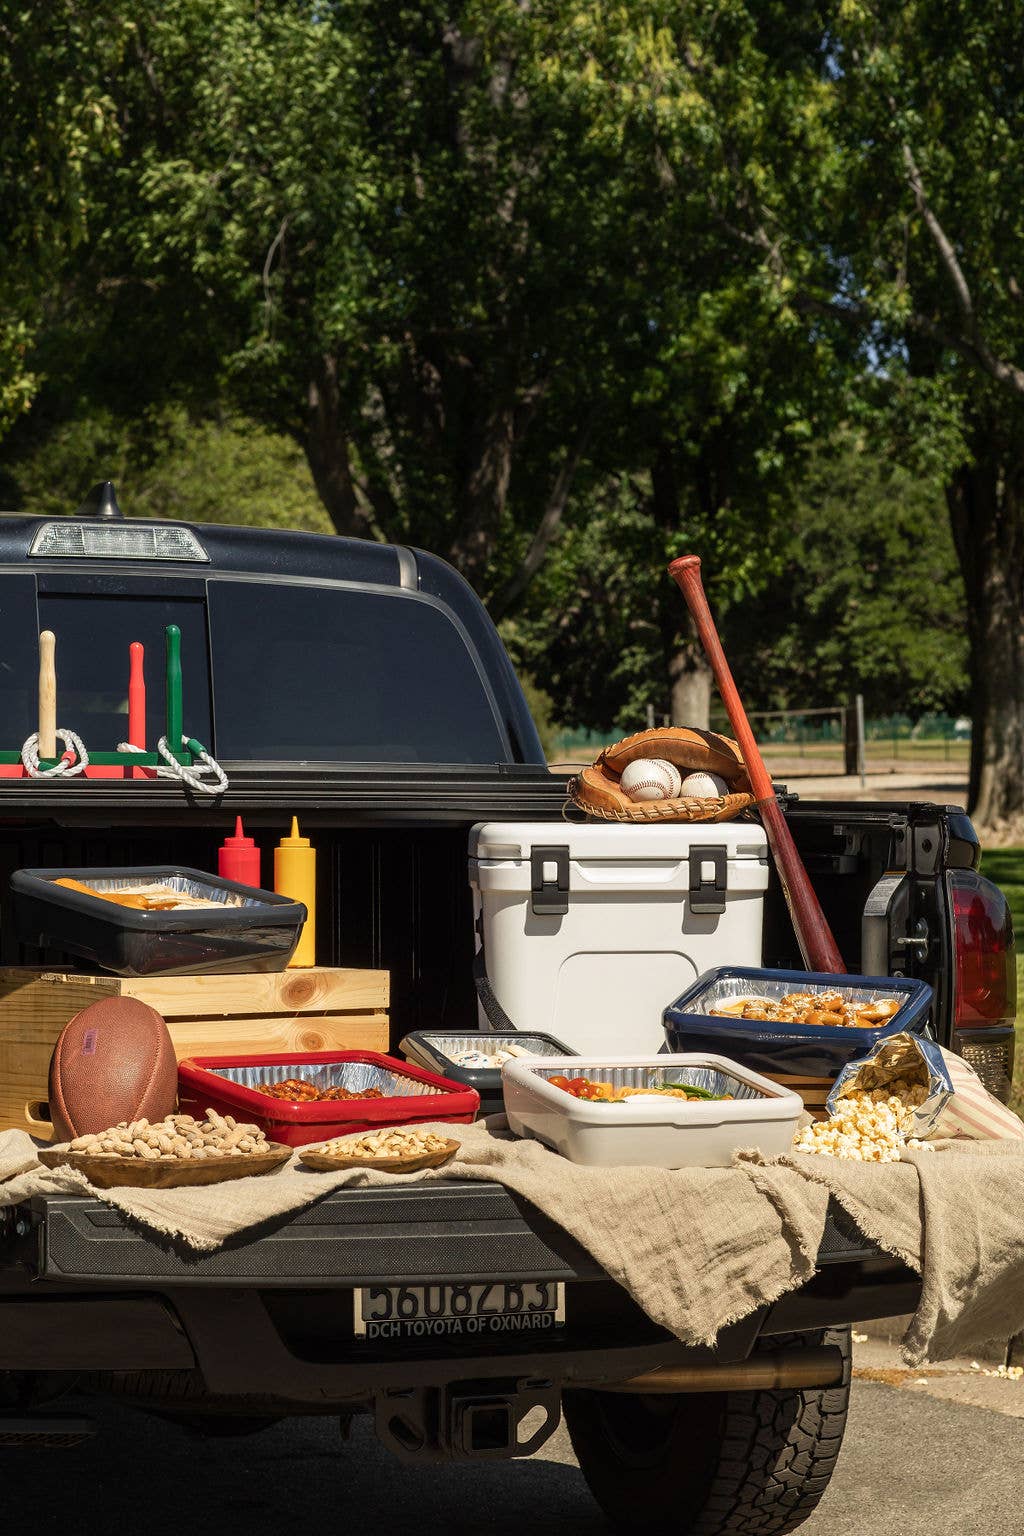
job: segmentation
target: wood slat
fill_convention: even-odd
[[[191,977],[125,979],[123,992],[157,1009],[167,1019],[190,1016],[250,1016],[261,1013],[335,1013],[348,1010],[373,1011],[389,1006],[389,977],[386,971],[314,967],[283,972],[240,976],[210,974]]]
[[[194,1055],[237,1054],[274,1054],[290,1051],[301,1053],[326,1050],[368,1050],[388,1052],[388,1014],[381,1011],[367,1014],[302,1015],[222,1019],[169,1021],[168,1026],[178,1059]]]
[[[0,969],[0,1008],[9,996],[20,994],[16,1006],[40,1007],[58,991],[62,992],[61,1007],[66,1005],[69,995],[82,998],[79,1008],[108,995],[131,996],[157,1009],[166,1019],[194,1016],[250,1016],[260,1013],[374,1011],[389,1006],[389,980],[388,971],[313,967],[265,974],[237,975],[208,974],[191,976],[128,978],[14,968]]]

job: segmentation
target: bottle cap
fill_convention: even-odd
[[[282,838],[279,844],[280,847],[311,847],[310,839],[300,835],[297,817],[293,817],[290,835]]]
[[[235,833],[224,838],[224,847],[235,849],[255,849],[255,843],[253,838],[244,834],[242,819],[239,815],[236,819]]]

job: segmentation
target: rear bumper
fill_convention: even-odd
[[[383,1190],[339,1191],[283,1224],[208,1255],[188,1256],[129,1227],[115,1211],[96,1199],[43,1196],[9,1218],[0,1271],[0,1370],[113,1372],[164,1371],[198,1373],[208,1392],[222,1398],[257,1397],[298,1405],[365,1404],[380,1391],[474,1379],[544,1378],[564,1385],[621,1381],[663,1365],[745,1359],[759,1337],[851,1323],[914,1309],[920,1285],[914,1274],[863,1240],[837,1210],[829,1218],[814,1278],[798,1291],[722,1332],[714,1350],[689,1349],[652,1323],[576,1243],[523,1200],[498,1185],[454,1182]],[[449,1339],[394,1345],[355,1337],[352,1323],[354,1287],[504,1279],[556,1279],[566,1283],[566,1327],[556,1332],[457,1342]]]

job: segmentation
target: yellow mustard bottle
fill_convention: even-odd
[[[307,918],[300,935],[299,941],[288,967],[305,967],[315,965],[316,897],[316,853],[308,838],[300,835],[297,818],[293,817],[290,835],[282,838],[274,851],[274,891],[305,904],[307,911]]]

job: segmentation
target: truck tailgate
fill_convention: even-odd
[[[252,1281],[261,1287],[413,1284],[444,1280],[475,1281],[510,1275],[520,1279],[597,1280],[605,1278],[597,1264],[576,1242],[521,1197],[495,1183],[451,1181],[392,1189],[338,1190],[293,1217],[211,1253],[193,1253],[132,1227],[115,1209],[95,1198],[59,1195],[37,1197],[30,1206],[30,1229],[24,1233],[23,1258],[39,1278],[55,1281],[91,1281],[129,1285],[217,1285]],[[818,1258],[819,1267],[863,1261],[880,1255],[835,1207],[830,1212]]]

